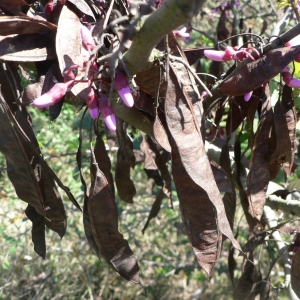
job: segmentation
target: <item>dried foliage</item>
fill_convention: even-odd
[[[85,180],[81,162],[81,144],[77,153],[77,162],[85,192],[83,207],[83,225],[88,242],[96,254],[101,257],[122,277],[134,283],[139,283],[139,264],[127,241],[119,230],[118,208],[115,199],[115,185],[120,199],[133,205],[137,190],[130,174],[137,164],[132,135],[142,135],[142,141],[139,146],[146,174],[159,188],[142,233],[158,214],[165,198],[172,208],[172,179],[178,195],[182,221],[198,262],[207,274],[211,273],[220,256],[224,240],[228,239],[232,244],[229,260],[230,277],[233,282],[236,263],[233,254],[235,249],[245,256],[243,271],[234,288],[233,299],[252,299],[264,290],[260,268],[252,263],[258,249],[274,231],[286,234],[299,233],[299,225],[279,226],[267,231],[264,220],[264,211],[269,183],[276,178],[282,167],[287,177],[291,174],[295,159],[297,116],[291,87],[276,83],[280,92],[273,110],[269,82],[293,61],[299,59],[300,46],[284,47],[279,41],[288,41],[300,33],[299,24],[265,46],[261,37],[249,33],[251,44],[257,50],[232,48],[223,41],[221,49],[206,47],[184,51],[176,39],[183,31],[170,32],[180,25],[189,22],[202,6],[204,1],[170,0],[157,9],[146,2],[110,1],[49,1],[43,13],[29,1],[2,1],[0,5],[0,87],[0,150],[6,159],[8,176],[19,198],[29,204],[25,212],[32,225],[32,239],[36,253],[45,259],[46,255],[45,227],[49,228],[63,237],[67,227],[66,211],[57,186],[62,187],[74,205],[81,211],[81,206],[45,162],[34,134],[26,107],[33,104],[42,108],[50,106],[50,120],[58,119],[64,102],[87,107],[94,121],[90,126],[90,148],[91,156],[89,180]],[[218,61],[210,64],[210,71],[218,78],[212,87],[212,79],[206,81],[208,88],[197,75],[194,68],[201,68],[199,61],[205,54],[205,50],[214,51]],[[249,226],[249,240],[242,248],[233,232],[236,227],[236,204],[240,201]],[[217,27],[217,38],[222,41],[232,36],[232,46],[237,46],[236,29],[228,30],[228,10],[223,8]],[[111,170],[111,158],[107,144],[104,122],[110,130],[117,132],[113,142],[118,147],[114,175]],[[294,291],[299,297],[299,270],[300,258],[298,250],[292,258],[291,283]],[[22,68],[29,65],[38,75],[35,81],[21,88]],[[205,147],[208,140],[219,149],[218,157],[209,157]],[[238,60],[222,75],[222,61]],[[151,37],[153,20],[160,24]],[[160,20],[161,16],[170,17],[166,24]],[[244,157],[247,150],[251,153],[249,161]],[[247,147],[241,152],[241,143]],[[248,137],[242,141],[242,134]],[[223,57],[230,53],[229,59]]]

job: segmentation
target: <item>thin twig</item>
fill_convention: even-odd
[[[182,63],[189,71],[195,78],[205,90],[208,94],[208,95],[212,96],[212,94],[211,92],[202,81],[197,75],[194,71],[189,65],[187,62],[182,59],[172,55],[169,55],[170,60],[172,61],[176,61]]]

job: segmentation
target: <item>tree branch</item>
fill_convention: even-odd
[[[289,30],[273,40],[265,46],[263,48],[263,54],[265,54],[270,51],[277,48],[282,47],[284,46],[286,42],[290,41],[293,38],[300,34],[300,23],[299,23]],[[227,77],[217,82],[217,84],[211,89],[212,96],[209,96],[204,99],[203,104],[204,111],[206,114],[214,104],[218,102],[218,98],[224,96],[222,92],[221,92],[219,88],[220,86]],[[243,67],[244,65],[250,61],[251,60],[245,59],[233,72],[237,72],[239,68]]]
[[[203,4],[207,0],[167,0],[160,8],[147,17],[145,17],[139,22],[136,34],[134,36],[130,49],[125,53],[123,58],[127,66],[133,75],[150,67],[151,63],[159,53],[153,50],[158,43],[171,31],[175,29],[179,26],[190,21],[193,16],[198,13]]]
[[[266,200],[266,205],[270,206],[273,209],[279,209],[287,213],[289,213],[295,215],[300,216],[300,201],[296,200],[284,200],[281,198],[275,195],[269,195]]]

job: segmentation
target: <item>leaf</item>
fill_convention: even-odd
[[[172,172],[176,188],[180,203],[181,216],[191,243],[199,264],[209,275],[218,260],[220,254],[222,237],[218,229],[217,216],[213,205],[206,193],[202,188],[193,181],[187,173],[181,161],[180,155],[175,143],[171,143],[172,149]]]
[[[291,142],[289,137],[289,133],[284,113],[280,101],[277,101],[277,102],[274,108],[274,123],[273,121],[275,131],[276,133],[276,149],[273,153],[270,160],[270,163],[274,163],[281,164],[279,163],[289,162],[291,159]]]
[[[298,297],[299,299],[300,295],[300,284],[299,286],[300,278],[300,251],[298,250],[293,257],[291,269],[291,287],[292,289]]]
[[[270,51],[265,55],[263,57],[256,60],[252,61],[237,68],[225,78],[221,84],[220,83],[219,89],[223,94],[227,95],[236,96],[243,95],[258,88],[267,83],[271,79],[282,71],[282,69],[288,65],[300,52],[300,46],[295,47],[289,47],[279,48]]]
[[[44,35],[42,39],[39,34],[28,34],[24,35],[13,35],[4,37],[0,37],[0,59],[4,60],[13,61],[42,61],[56,58],[56,53],[54,45],[54,42],[51,37]]]
[[[0,36],[4,36],[18,34],[22,35],[38,33],[39,34],[52,33],[56,33],[57,26],[52,23],[42,20],[25,16],[0,16]],[[24,40],[26,37],[24,35]],[[42,36],[39,37],[42,38]]]
[[[154,202],[152,206],[146,222],[142,230],[143,235],[144,234],[149,225],[151,220],[157,216],[160,210],[163,198],[165,197],[165,194],[162,188],[159,193],[158,193]]]
[[[156,115],[153,127],[154,136],[159,145],[163,148],[168,152],[171,152],[171,147],[168,138],[165,128],[162,123],[160,119],[158,114],[156,114]]]
[[[256,234],[255,234],[250,238],[249,238],[247,242],[242,248],[243,252],[248,253],[252,253],[258,246],[263,244],[265,241],[266,235],[267,237],[267,232],[263,231]]]
[[[191,65],[195,64],[197,60],[202,59],[200,58],[204,57],[204,50],[210,50],[214,48],[208,47],[198,47],[194,49],[183,49],[185,55],[188,61],[189,65]]]
[[[236,284],[233,294],[233,299],[236,300],[251,300],[255,298],[255,297],[259,292],[259,284],[255,286],[257,282],[261,281],[262,277],[257,271],[253,263],[249,261],[247,261],[242,276],[241,276]]]
[[[50,172],[48,168],[40,164],[43,158],[39,148],[38,142],[32,130],[32,128],[29,122],[30,117],[27,112],[25,107],[22,107],[22,111],[18,110],[16,114],[16,119],[26,135],[30,140],[30,142],[39,153],[40,154],[38,157],[36,152],[28,145],[29,141],[25,140],[20,136],[20,140],[25,150],[28,160],[30,159],[31,165],[33,169],[39,185],[43,199],[45,210],[45,220],[44,222],[47,227],[59,234],[62,239],[66,231],[67,224],[65,211],[61,196],[55,184],[55,180]]]
[[[213,175],[217,185],[220,192],[226,192],[231,193],[233,192],[230,180],[229,179],[226,172],[225,172],[223,168],[214,161],[210,159],[210,163]]]
[[[14,186],[17,194],[19,198],[34,207],[41,216],[45,216],[44,203],[40,188],[38,184],[30,163],[28,159],[24,148],[14,128],[17,124],[12,124],[11,120],[8,115],[12,113],[11,112],[7,104],[0,94],[0,135],[2,138],[0,145],[0,150],[6,158],[7,166],[7,173],[10,180]]]
[[[85,212],[88,216],[90,224],[90,231],[88,231],[92,236],[96,253],[100,253],[105,259],[119,274],[121,276],[127,280],[135,283],[139,283],[139,267],[135,257],[127,242],[118,230],[118,212],[114,197],[104,174],[97,166],[97,161],[93,161],[91,164],[91,173],[92,183],[89,196],[86,200],[85,206],[86,210]]]
[[[44,259],[45,259],[46,255],[46,251],[45,230],[45,218],[38,213],[37,212],[33,206],[29,205],[28,205],[25,211],[27,217],[31,220],[32,224],[32,232],[31,230],[32,236],[32,241],[34,244],[34,249],[36,253]]]
[[[113,194],[114,194],[114,184],[113,177],[111,171],[111,162],[105,147],[105,145],[101,137],[97,135],[96,142],[94,151],[95,153],[95,158],[97,162],[98,166],[105,176],[107,180],[109,187]]]
[[[82,46],[82,41],[80,31],[80,26],[82,25],[77,15],[65,5],[62,9],[59,19],[57,30],[56,41],[56,48],[59,65],[61,72],[62,73],[71,66],[75,64],[80,67],[77,74],[76,79],[80,80],[85,74],[84,59],[81,54],[86,51]],[[88,82],[78,82],[71,90],[74,95],[80,99],[85,103],[89,92],[89,86]]]
[[[144,135],[143,134],[143,139],[141,145],[140,143],[140,147],[142,151],[144,154],[145,159],[144,164],[144,170],[149,178],[153,179],[156,185],[161,186],[164,184],[159,172],[158,168],[154,159],[154,155],[149,146]]]
[[[4,5],[9,7],[12,8],[16,6],[21,6],[25,5],[28,6],[28,4],[23,0],[1,0],[1,5]]]
[[[82,14],[82,15],[86,15],[91,17],[95,23],[96,21],[96,20],[93,12],[89,5],[83,0],[68,0],[68,2],[73,4]]]
[[[169,130],[174,142],[172,147],[172,151],[175,144],[178,149],[179,156],[182,164],[187,173],[196,184],[193,188],[198,187],[203,190],[202,197],[205,195],[206,200],[205,203],[209,207],[210,200],[216,210],[216,217],[219,230],[231,240],[235,248],[240,249],[238,242],[234,239],[226,214],[223,202],[219,191],[214,179],[211,169],[210,164],[205,152],[204,144],[199,123],[194,114],[192,105],[193,99],[198,97],[190,89],[188,94],[185,90],[187,84],[183,85],[181,80],[179,80],[173,67],[170,67],[167,92],[166,95],[165,106],[166,118]],[[188,86],[192,87],[194,85],[190,84]],[[174,160],[172,152],[172,162]],[[195,199],[196,203],[200,201]],[[175,182],[176,186],[179,182]]]
[[[229,150],[228,143],[226,143],[222,148],[220,159],[220,163],[226,173],[228,177],[228,190],[230,189],[231,191],[226,192],[224,196],[223,195],[223,200],[227,218],[229,222],[232,229],[233,229],[235,213],[236,209],[236,194],[234,181],[231,168],[231,163],[229,155]],[[216,180],[217,184],[219,183]]]
[[[242,175],[245,171],[243,168],[241,158],[241,145],[239,140],[237,139],[234,146],[234,158],[236,166],[236,173],[235,180],[238,186],[239,195],[241,204],[248,224],[251,232],[256,226],[259,226],[259,221],[250,214],[249,209],[249,203],[246,191],[245,191],[241,181]]]
[[[295,108],[294,103],[294,98],[292,88],[286,85],[284,85],[282,95],[282,108],[285,115],[286,122],[288,129],[290,141],[291,149],[290,148],[291,154],[290,152],[291,157],[289,162],[285,163],[284,162],[283,168],[287,176],[289,176],[291,172],[292,167],[294,163],[294,158],[295,152],[297,148],[296,135],[296,129],[297,117]]]
[[[229,135],[237,129],[240,124],[241,124],[245,117],[247,117],[247,120],[250,121],[250,127],[252,127],[253,119],[259,103],[262,92],[261,88],[254,90],[252,98],[247,103],[244,99],[244,96],[237,96],[232,98],[230,102],[230,111],[229,109],[226,125],[226,131],[227,135]]]
[[[250,170],[247,179],[247,183],[248,191],[247,189],[248,198],[250,205],[250,212],[253,216],[259,220],[261,219],[263,213],[263,209],[265,202],[266,193],[270,178],[270,173],[268,168],[268,164],[270,160],[271,154],[269,150],[269,146],[270,140],[273,121],[273,116],[268,85],[266,85],[265,90],[265,94],[262,99],[262,108],[260,120],[258,128],[255,137],[253,149],[250,162]]]
[[[120,199],[124,201],[129,203],[133,203],[133,196],[137,193],[133,182],[130,177],[130,167],[133,168],[135,163],[135,159],[132,148],[133,146],[131,141],[127,134],[125,126],[125,122],[118,118],[117,119],[117,133],[119,144],[119,148],[117,154],[117,160],[115,174],[115,180],[119,195]]]

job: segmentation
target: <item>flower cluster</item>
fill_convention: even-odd
[[[290,72],[290,67],[288,66],[284,68],[281,73],[283,80],[287,85],[293,88],[300,88],[300,80],[294,77],[293,76]],[[286,44],[287,47],[297,46],[300,45],[300,35],[297,36],[288,42]],[[300,62],[300,55],[297,55],[294,59],[294,61],[299,62]]]
[[[92,51],[96,48],[96,44],[92,36],[91,32],[87,27],[82,25],[80,28],[80,33],[82,41],[82,45],[85,50],[82,55],[83,61],[83,66],[75,65],[70,66],[63,74],[64,82],[57,83],[47,92],[37,98],[33,101],[33,105],[39,108],[44,108],[53,105],[61,100],[67,92],[71,91],[75,84],[83,80],[77,80],[74,71],[80,68],[84,69],[86,67]],[[104,86],[108,81],[107,76],[97,76],[100,78],[94,79],[95,72],[99,75],[99,70],[103,70],[110,66],[106,63],[102,66],[97,65],[96,61],[93,61],[88,77],[87,84],[88,82],[88,90],[86,98],[86,103],[88,107],[90,114],[93,119],[97,119],[101,113],[108,128],[114,132],[116,129],[116,120],[113,109],[109,104],[104,92],[106,90]],[[116,69],[114,81],[114,85],[125,105],[129,107],[133,107],[134,101],[126,76],[120,71]],[[97,89],[94,88],[93,82],[98,80],[100,81],[99,85]],[[48,4],[53,3],[50,0]]]
[[[244,60],[245,58],[249,58],[253,60],[255,60],[255,59],[252,54],[247,51],[251,51],[250,50],[255,53],[257,57],[260,57],[260,53],[254,48],[252,47],[239,49],[238,47],[232,47],[228,46],[225,50],[221,51],[222,50],[204,50],[204,55],[208,58],[212,60],[220,62],[233,60],[238,61]],[[249,101],[252,95],[253,91],[250,91],[244,95],[244,99],[245,101]]]

